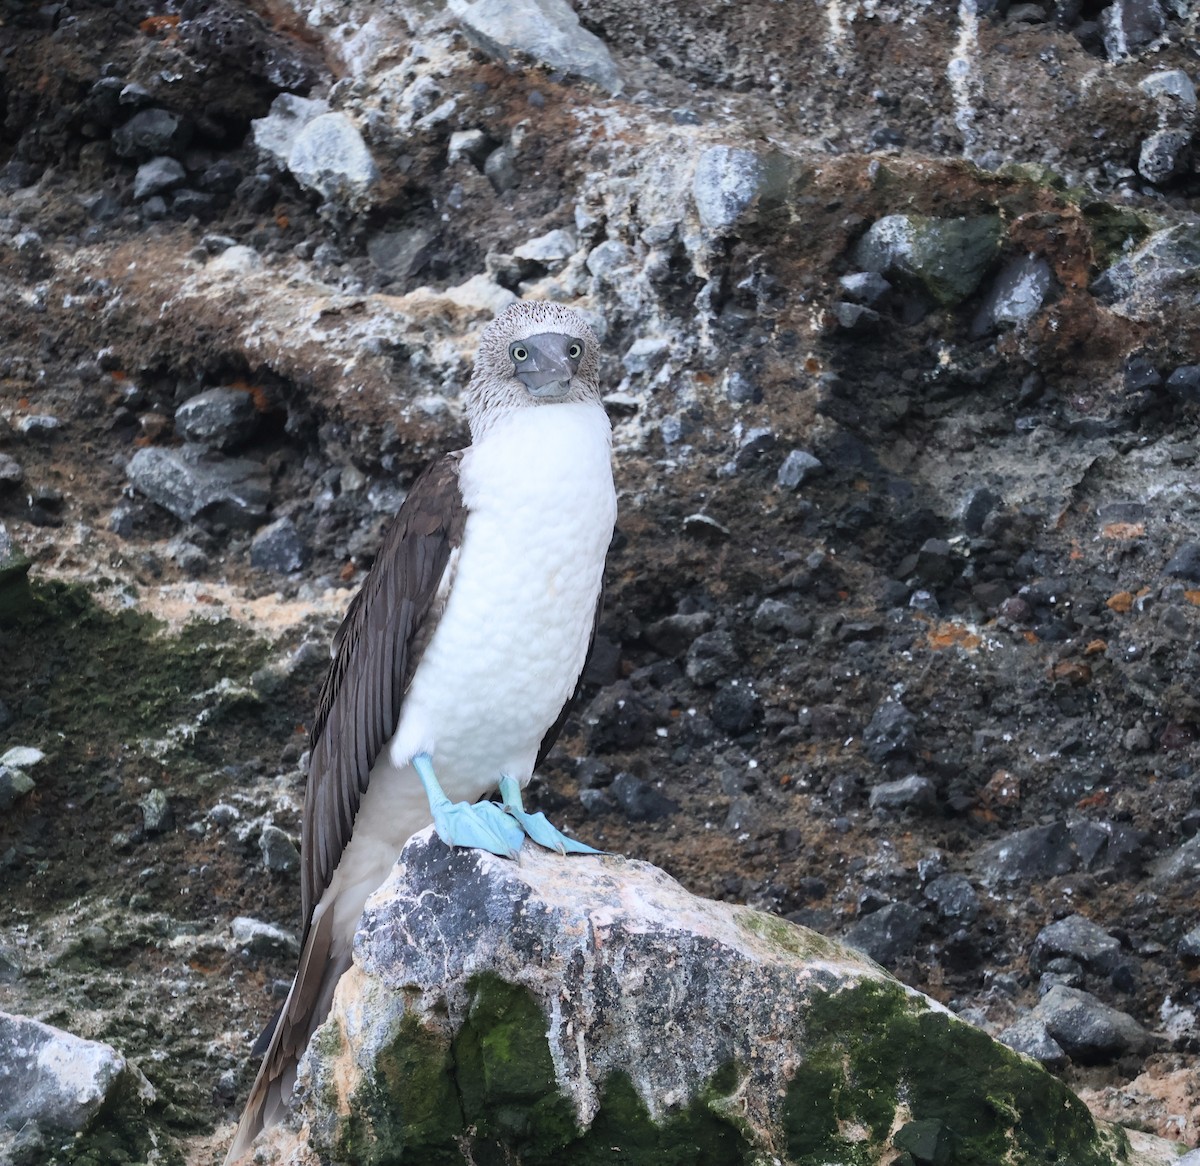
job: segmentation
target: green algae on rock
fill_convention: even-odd
[[[996,214],[971,217],[941,218],[907,214],[892,214],[879,219],[871,226],[855,248],[854,259],[864,270],[901,277],[917,285],[943,306],[955,305],[973,293],[999,255],[1003,231],[1000,218]]]
[[[205,744],[194,730],[256,698],[246,683],[266,658],[270,647],[230,620],[219,624],[191,622],[175,634],[166,634],[162,623],[133,607],[109,612],[82,586],[34,580],[29,607],[12,622],[8,634],[16,646],[37,644],[37,651],[15,651],[16,664],[0,681],[0,695],[19,705],[26,689],[42,693],[29,713],[35,738],[38,726],[71,728],[66,742],[54,741],[55,754],[77,750],[80,758],[127,747],[176,722],[191,745],[186,755],[176,759],[190,771],[229,761],[229,740]]]
[[[59,1137],[43,1130],[38,1163],[183,1163],[177,1141],[211,1121],[212,1075],[210,1052],[197,1034],[197,1011],[208,1003],[191,995],[202,974],[189,968],[179,941],[210,929],[205,897],[238,857],[213,850],[204,875],[183,858],[194,835],[186,834],[221,767],[254,754],[265,741],[290,739],[295,727],[289,702],[250,701],[246,684],[272,648],[233,622],[193,622],[177,632],[133,607],[109,611],[86,587],[32,578],[28,606],[0,629],[0,700],[13,713],[16,738],[48,755],[37,771],[36,796],[22,799],[0,818],[0,896],[13,908],[5,924],[28,929],[30,959],[12,984],[4,984],[8,1007],[110,1044],[142,1068],[158,1097],[140,1106],[136,1122],[125,1104],[106,1105],[82,1133]],[[177,829],[160,816],[155,834],[139,803],[156,788],[177,812]],[[214,939],[200,965],[219,960],[225,949]],[[169,752],[149,748],[175,728]],[[169,1038],[171,1056],[159,1055]]]
[[[656,1166],[927,1162],[983,1166],[1106,1166],[1131,1160],[1123,1135],[1098,1125],[1081,1102],[1046,1071],[897,981],[861,954],[767,914],[696,898],[655,867],[610,856],[572,861],[528,849],[518,864],[476,851],[450,851],[429,830],[411,839],[388,883],[370,899],[356,940],[355,965],[338,987],[332,1012],[300,1065],[297,1091],[284,1126],[267,1132],[259,1149],[263,1162],[447,1163],[635,1163]]]
[[[4,525],[0,522],[0,622],[7,622],[28,608],[32,599],[28,579],[31,561],[17,546]]]
[[[1069,1163],[1073,1166],[1102,1166],[1127,1160],[1123,1134],[1100,1129],[1082,1102],[1040,1066],[943,1011],[929,1006],[897,983],[879,979],[813,1001],[804,1019],[808,1055],[788,1085],[784,1119],[789,1157],[797,1163],[879,1161],[890,1146],[913,1153],[915,1160],[977,1166],[997,1166],[1001,1163]]]

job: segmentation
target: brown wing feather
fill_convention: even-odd
[[[456,546],[460,544],[467,514],[457,480],[462,451],[436,461],[417,479],[384,539],[378,556],[333,640],[334,655],[322,689],[310,735],[311,753],[302,832],[302,931],[300,967],[286,1002],[255,1048],[267,1046],[226,1160],[230,1164],[247,1154],[258,1132],[278,1119],[290,1094],[297,1059],[329,1007],[335,986],[350,962],[349,952],[336,949],[332,932],[333,912],[325,912],[314,928],[311,914],[333,875],[348,841],[373,763],[398,724],[402,701],[438,617],[439,587]]]
[[[458,483],[462,450],[435,461],[417,478],[385,537],[377,557],[334,639],[335,654],[321,692],[310,736],[311,754],[302,831],[302,919],[306,935],[313,910],[329,882],[345,848],[373,764],[398,723],[402,701],[429,636],[428,623],[444,571],[456,546],[460,543],[467,514]]]

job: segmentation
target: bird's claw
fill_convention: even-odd
[[[450,803],[434,774],[431,756],[417,753],[412,763],[425,789],[437,834],[448,846],[482,849],[502,857],[516,858],[526,835],[541,846],[561,853],[602,854],[603,852],[567,836],[552,825],[541,812],[531,814],[524,810],[518,781],[503,775],[499,784],[504,806],[487,801],[472,804],[464,802]]]
[[[502,857],[515,858],[524,840],[524,832],[501,808],[490,802],[472,804],[464,802],[450,803],[434,773],[431,756],[423,753],[413,757],[412,764],[424,787],[437,835],[449,846],[482,849]]]
[[[535,842],[548,849],[555,850],[564,855],[568,853],[599,854],[605,853],[570,837],[553,826],[542,812],[532,813],[525,811],[521,797],[519,784],[511,777],[506,776],[501,779],[499,788],[503,799],[503,811],[518,823],[521,830]]]
[[[464,802],[447,803],[433,809],[434,826],[439,837],[449,846],[482,849],[502,857],[516,858],[524,839],[524,833],[520,825],[491,801],[472,804]]]

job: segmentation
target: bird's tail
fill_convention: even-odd
[[[225,1160],[225,1166],[232,1166],[247,1155],[259,1133],[279,1122],[290,1098],[295,1081],[297,1065],[313,1034],[329,1013],[336,984],[351,964],[350,946],[333,933],[333,911],[315,917],[304,942],[297,973],[285,1002],[274,1024],[265,1053]]]

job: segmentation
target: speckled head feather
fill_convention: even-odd
[[[553,303],[541,301],[520,301],[503,310],[485,329],[482,335],[475,366],[466,394],[466,412],[473,440],[477,441],[502,417],[518,408],[568,402],[599,402],[599,341],[580,312]],[[583,344],[583,353],[566,395],[544,400],[532,395],[517,377],[509,349],[514,342],[544,333],[553,333],[578,339]]]

